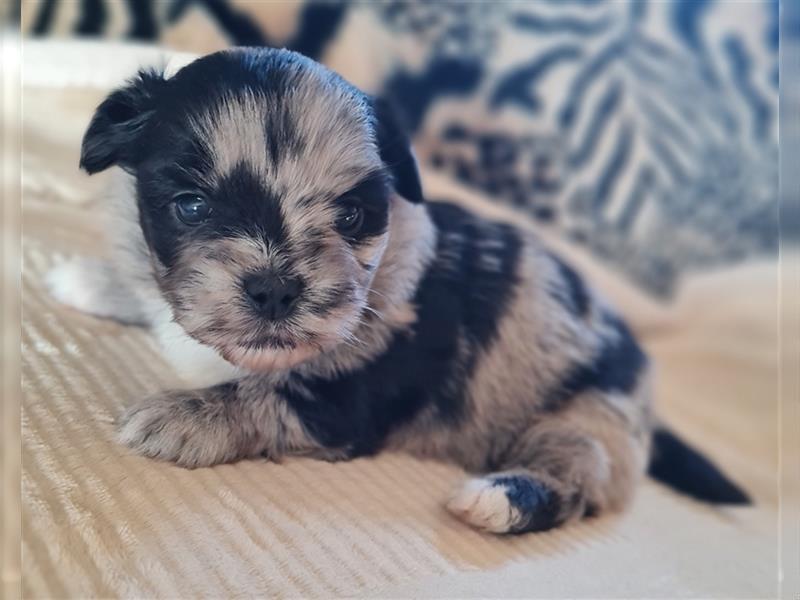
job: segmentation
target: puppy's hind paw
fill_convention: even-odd
[[[494,485],[490,478],[475,478],[468,481],[450,497],[446,505],[447,509],[458,518],[475,528],[495,533],[506,533],[510,531],[517,517],[503,487]]]
[[[97,295],[96,283],[92,274],[93,261],[89,259],[72,259],[60,263],[50,269],[45,275],[44,282],[52,297],[63,304],[84,312],[93,313],[99,309],[101,303]]]
[[[561,523],[559,516],[559,503],[556,497],[546,486],[527,474],[498,474],[469,480],[451,496],[446,505],[447,509],[459,519],[478,529],[499,534],[547,530]]]
[[[144,321],[144,317],[134,295],[119,279],[111,263],[98,259],[82,257],[67,260],[56,265],[45,274],[44,282],[51,296],[60,303],[85,313],[104,318],[114,319],[124,323],[139,324]]]

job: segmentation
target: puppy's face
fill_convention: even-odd
[[[387,123],[366,96],[314,62],[292,53],[273,50],[239,50],[212,55],[191,63],[170,79],[145,73],[129,87],[114,93],[98,110],[84,141],[82,164],[90,173],[116,163],[136,176],[141,227],[152,252],[157,280],[177,320],[194,339],[216,348],[230,362],[256,371],[287,368],[338,344],[350,342],[365,309],[370,286],[387,242],[391,203],[399,201],[398,184],[408,187],[409,201],[420,201],[418,180],[408,181],[408,169],[414,167],[405,139]]]

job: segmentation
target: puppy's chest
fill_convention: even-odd
[[[327,446],[351,447],[355,455],[378,451],[392,431],[411,421],[424,410],[441,424],[457,424],[471,411],[468,400],[470,381],[480,357],[495,341],[499,325],[516,290],[518,263],[522,244],[516,232],[510,227],[483,222],[455,206],[432,203],[429,210],[439,230],[436,257],[421,280],[413,301],[417,319],[409,329],[397,332],[385,352],[359,370],[332,379],[294,375],[282,391],[311,433]]]

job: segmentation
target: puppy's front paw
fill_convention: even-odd
[[[208,403],[202,395],[205,390],[167,392],[150,398],[128,409],[118,422],[118,441],[141,455],[173,462],[187,468],[203,467],[231,461],[238,457],[235,437],[224,414],[224,407],[217,403]]]

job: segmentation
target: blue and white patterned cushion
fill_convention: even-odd
[[[692,0],[663,2],[583,0],[542,1],[521,3],[425,4],[392,3],[378,8],[386,25],[398,36],[414,37],[418,49],[408,58],[422,67],[396,69],[384,86],[417,130],[421,160],[502,201],[522,208],[614,265],[646,289],[662,296],[670,293],[680,273],[776,250],[777,166],[777,3]]]

